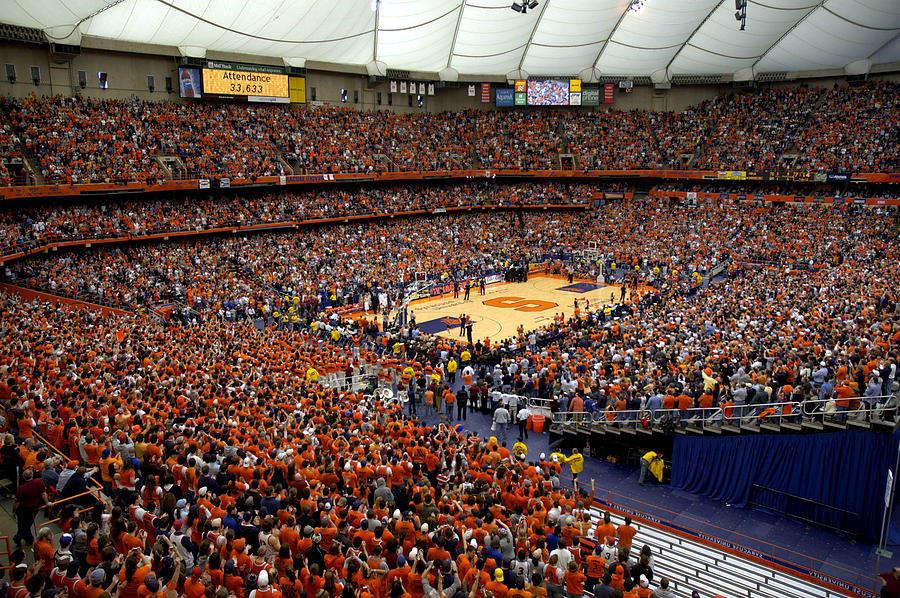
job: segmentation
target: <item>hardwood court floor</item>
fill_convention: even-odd
[[[464,292],[460,291],[459,299],[449,294],[442,298],[427,299],[409,306],[421,331],[454,339],[460,339],[459,320],[464,313],[473,319],[473,341],[489,338],[492,342],[514,337],[520,324],[526,332],[551,323],[555,315],[561,313],[567,318],[574,314],[576,298],[583,312],[586,298],[593,309],[597,304],[611,304],[619,301],[621,285],[597,283],[578,278],[570,285],[565,277],[542,275],[533,275],[526,283],[500,283],[487,287],[485,295],[480,295],[477,289],[473,289],[468,301],[463,300]]]

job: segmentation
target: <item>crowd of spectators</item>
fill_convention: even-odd
[[[897,84],[879,81],[873,81],[861,87],[843,87],[827,91],[800,133],[797,145],[802,149],[795,169],[834,172],[896,172],[900,163],[900,126],[897,115],[900,110],[900,96]]]
[[[832,398],[837,417],[857,401],[877,400],[896,381],[898,322],[896,261],[900,255],[896,219],[865,208],[814,206],[768,209],[716,203],[698,207],[615,208],[619,232],[609,227],[606,251],[657,227],[684,241],[661,250],[655,237],[646,242],[647,255],[687,263],[703,245],[750,253],[774,246],[810,263],[838,254],[819,269],[735,267],[722,281],[682,293],[663,285],[608,319],[604,306],[517,337],[472,347],[472,384],[450,386],[449,362],[464,359],[461,346],[407,329],[360,343],[357,325],[308,312],[301,327],[260,329],[212,318],[188,328],[133,315],[112,316],[0,294],[2,348],[0,352],[0,399],[5,403],[3,463],[13,458],[35,504],[20,504],[18,542],[31,546],[30,519],[42,500],[60,500],[85,487],[90,470],[111,501],[78,518],[62,506],[61,534],[37,533],[34,566],[13,567],[9,585],[31,593],[68,584],[124,597],[182,592],[189,596],[262,594],[391,597],[580,595],[589,587],[598,595],[649,596],[669,585],[653,574],[654,554],[632,545],[634,530],[584,518],[591,494],[561,489],[560,462],[441,424],[431,426],[361,393],[327,390],[319,381],[374,368],[389,385],[435,407],[465,394],[473,409],[492,409],[491,389],[553,399],[556,409],[618,410],[719,408],[720,418],[756,417],[757,406],[779,401],[789,410]],[[562,214],[550,217],[450,217],[337,227],[316,232],[140,247],[26,262],[72,284],[75,271],[123,293],[142,288],[140,277],[156,263],[166,278],[208,288],[220,298],[270,271],[296,284],[329,276],[333,283],[366,273],[376,280],[416,269],[471,271],[487,257],[502,259],[499,247],[531,252],[594,236],[593,215]],[[59,464],[33,441],[38,430],[68,458]],[[401,347],[395,360],[378,348]],[[137,278],[117,278],[125,267]]]
[[[400,114],[324,106],[309,108],[192,102],[150,103],[133,100],[97,100],[78,97],[4,98],[1,104],[28,151],[36,157],[46,182],[155,181],[166,176],[156,158],[170,155],[181,159],[178,174],[191,177],[249,177],[284,174],[287,166],[297,173],[402,171],[486,168],[561,169],[560,154],[578,156],[578,168],[614,169],[691,167],[721,169],[808,169],[828,171],[893,171],[898,168],[897,83],[874,81],[858,88],[770,88],[751,93],[720,96],[679,113],[606,110],[575,112],[557,109]],[[691,162],[678,161],[681,154],[695,154]]]
[[[600,112],[593,112],[583,118],[569,119],[565,121],[567,136],[569,140],[568,152],[579,156],[579,166],[584,169],[629,169],[646,168],[650,169],[667,167],[649,125],[647,112],[641,111],[621,111],[607,110]]]
[[[157,155],[159,138],[150,121],[152,115],[163,116],[171,105],[165,104],[142,104],[124,100],[97,100],[58,96],[37,98],[33,94],[24,99],[4,98],[1,105],[8,113],[16,133],[26,148],[36,159],[46,182],[81,183],[114,180],[159,180],[163,178],[162,170],[153,157]]]
[[[727,183],[719,182],[688,183],[683,182],[654,186],[653,191],[673,191],[684,192],[742,194],[749,197],[756,195],[802,196],[821,197],[836,197],[870,199],[900,199],[900,191],[889,185],[842,186],[826,183],[812,185],[808,184],[794,184],[783,182],[757,182],[749,183],[731,182]]]
[[[206,316],[223,317],[226,303],[241,306],[241,313],[259,316],[274,311],[272,300],[284,293],[300,295],[304,303],[344,306],[374,288],[398,289],[415,278],[417,272],[425,272],[435,279],[501,271],[508,260],[540,261],[544,255],[586,245],[593,232],[587,219],[564,213],[516,216],[505,214],[470,214],[361,223],[328,228],[314,227],[288,233],[243,235],[211,239],[205,238],[168,244],[130,245],[117,250],[62,254],[56,259],[33,259],[12,263],[5,269],[8,279],[116,307],[132,309],[178,299]]]
[[[621,185],[546,183],[506,184],[484,181],[450,185],[397,185],[374,187],[345,186],[304,190],[291,193],[266,193],[249,196],[217,193],[208,197],[162,198],[112,202],[42,204],[38,207],[8,208],[0,212],[0,255],[10,255],[49,243],[85,239],[99,239],[187,231],[201,231],[222,227],[285,223],[350,216],[394,214],[411,211],[429,211],[464,206],[553,205],[586,205],[595,194],[607,190],[620,189]]]
[[[611,319],[607,305],[489,344],[459,345],[406,326],[389,332],[309,306],[298,326],[250,326],[213,316],[186,327],[134,314],[112,315],[0,293],[0,400],[4,403],[2,471],[28,488],[17,510],[19,544],[33,546],[36,564],[22,567],[24,552],[14,552],[10,587],[32,595],[55,587],[128,598],[184,593],[188,597],[313,596],[317,598],[520,598],[568,596],[669,596],[668,582],[653,573],[656,555],[639,545],[639,529],[590,520],[588,486],[563,489],[560,458],[529,454],[525,443],[507,447],[505,423],[491,440],[452,427],[455,413],[448,408],[445,423],[431,425],[367,393],[329,389],[330,380],[375,371],[382,383],[434,410],[465,398],[471,410],[509,410],[494,398],[509,393],[551,399],[556,410],[616,412],[667,409],[715,411],[721,420],[833,410],[837,418],[860,403],[873,406],[894,388],[898,367],[900,226],[894,213],[850,205],[760,206],[726,202],[670,202],[646,201],[608,203],[597,212],[433,216],[242,237],[152,244],[28,259],[7,267],[61,293],[92,285],[100,303],[134,307],[149,294],[179,287],[197,309],[217,313],[228,300],[253,302],[261,313],[291,304],[290,295],[346,294],[353,285],[385,287],[422,269],[436,277],[469,275],[514,258],[529,261],[599,241],[601,255],[589,273],[637,272],[656,289],[630,298]],[[91,474],[111,500],[75,518],[71,506],[57,506],[62,534],[29,532],[35,509],[90,486]],[[695,285],[679,283],[679,273],[704,269],[719,259],[731,263],[721,280]],[[37,430],[67,457],[58,464],[35,440]],[[773,267],[751,268],[743,261],[762,253]],[[458,386],[450,362],[470,368]],[[573,473],[581,455],[568,457]]]
[[[2,123],[0,126],[0,187],[5,187],[13,184],[13,179],[6,165],[7,161],[14,158],[21,158],[21,154],[18,148],[17,139],[12,132],[12,126],[8,123]]]
[[[654,573],[656,556],[629,520],[617,527],[607,518],[593,521],[588,511],[594,486],[568,491],[560,483],[559,457],[528,455],[524,444],[512,447],[440,424],[428,425],[373,397],[323,388],[315,371],[380,363],[365,346],[357,358],[332,341],[298,344],[298,333],[212,323],[196,329],[172,328],[135,316],[101,317],[89,311],[26,302],[0,293],[0,309],[23,325],[3,330],[4,399],[10,406],[4,454],[24,471],[23,487],[36,491],[37,504],[19,506],[17,544],[34,547],[35,565],[27,566],[22,549],[12,553],[11,592],[72,587],[72,591],[121,596],[206,596],[427,597],[578,596],[588,589],[599,595],[641,597],[668,595],[669,581]],[[33,539],[29,523],[42,499],[61,503],[76,488],[89,487],[94,479],[110,500],[74,518],[71,504],[58,506],[62,534],[43,527]],[[409,353],[408,368],[425,383],[422,398],[449,391],[443,376],[431,368],[426,354]],[[68,458],[59,467],[34,440],[39,431]],[[69,341],[57,349],[53,329],[73,330]],[[490,372],[480,384],[494,386]],[[16,358],[28,350],[29,361]]]
[[[638,273],[656,282],[696,288],[700,276],[722,264],[765,263],[806,270],[839,265],[853,246],[875,251],[890,239],[896,220],[881,211],[824,205],[782,206],[750,206],[724,201],[670,202],[648,199],[609,203],[592,212],[540,214],[464,214],[370,222],[327,228],[304,228],[295,232],[192,239],[168,244],[130,245],[110,251],[102,249],[15,262],[5,268],[6,279],[125,309],[146,308],[173,300],[182,301],[205,317],[225,317],[231,306],[237,306],[239,319],[267,316],[276,308],[271,299],[283,292],[301,295],[303,302],[318,309],[357,303],[377,288],[400,289],[422,272],[436,279],[459,279],[503,271],[509,263],[551,262],[560,273],[569,269],[583,277],[620,277],[622,272]],[[597,258],[577,259],[576,253],[596,241]]]
[[[705,169],[779,170],[786,167],[780,161],[783,154],[798,153],[811,153],[819,151],[815,145],[799,146],[801,134],[821,98],[829,93],[825,89],[793,88],[774,88],[758,93],[719,96],[702,104],[692,111],[693,121],[691,128],[703,142],[703,153],[694,162],[695,167]]]

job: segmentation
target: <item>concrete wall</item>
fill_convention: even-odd
[[[46,95],[80,93],[85,96],[99,98],[127,98],[134,96],[142,100],[165,101],[179,101],[177,93],[177,75],[178,57],[83,48],[81,55],[66,59],[52,57],[46,45],[0,42],[0,94],[21,97],[29,94]],[[437,88],[434,96],[423,95],[424,106],[420,109],[413,95],[413,107],[409,107],[409,94],[393,93],[392,106],[388,106],[389,84],[385,82],[370,87],[366,75],[309,70],[307,76],[307,98],[311,101],[312,89],[316,91],[316,101],[361,110],[389,110],[400,113],[409,113],[495,109],[493,105],[480,103],[480,88],[476,88],[476,97],[468,97],[468,83],[460,82],[457,87]],[[656,90],[648,86],[636,86],[631,93],[625,93],[616,88],[614,103],[599,108],[680,111],[720,94],[734,92],[732,85],[676,85],[668,90]],[[846,84],[843,78],[833,79],[812,79],[771,84],[781,86]],[[4,63],[15,64],[18,82],[10,84],[6,79]],[[31,82],[29,69],[32,65],[40,67],[42,82],[36,86]],[[107,72],[108,89],[100,89],[97,71]],[[172,77],[176,90],[173,94],[166,93],[165,77]],[[82,90],[78,84],[78,70],[86,72],[86,87]],[[155,76],[155,90],[151,93],[147,87],[147,75]],[[340,88],[348,89],[348,101],[343,105],[340,100]],[[900,72],[876,77],[900,81]],[[217,59],[238,59],[226,55]],[[381,104],[376,103],[379,91],[381,95]],[[354,91],[360,100],[354,103]],[[582,111],[597,109],[584,107]]]
[[[69,58],[56,58],[51,56],[48,46],[0,42],[0,94],[20,97],[33,93],[37,95],[72,95],[79,92],[85,97],[104,98],[128,98],[133,95],[143,100],[162,101],[168,99],[177,99],[177,63],[175,58],[142,54],[125,54],[95,50],[84,50],[81,55]],[[8,63],[15,64],[18,79],[15,84],[9,84],[4,65]],[[41,84],[34,85],[29,74],[31,65],[39,66],[41,70]],[[107,72],[108,89],[101,89],[97,72]],[[165,77],[172,77],[175,94],[166,93]],[[78,83],[78,70],[85,71],[86,85],[83,90]],[[154,92],[149,92],[147,82],[147,75],[154,76]]]

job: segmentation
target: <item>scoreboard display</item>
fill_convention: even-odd
[[[244,71],[202,68],[203,93],[208,94],[273,98],[287,102],[289,98],[288,76],[284,74],[278,74]]]
[[[203,66],[179,68],[180,97],[251,102],[278,103],[306,103],[305,77],[301,76],[291,76],[281,67],[209,61]]]
[[[496,89],[496,106],[578,106],[585,105],[584,98],[584,91],[581,79],[521,79],[514,81],[514,86],[510,89]]]

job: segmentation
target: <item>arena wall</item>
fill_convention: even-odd
[[[105,49],[82,48],[82,53],[69,59],[52,57],[48,45],[28,44],[0,41],[0,63],[16,65],[17,82],[11,85],[6,79],[5,66],[0,73],[0,94],[21,97],[34,93],[38,95],[72,95],[77,93],[94,98],[129,98],[133,96],[141,100],[164,101],[179,101],[177,91],[178,57],[147,53],[122,52]],[[340,105],[340,88],[348,91],[347,108],[366,110],[388,110],[399,113],[457,111],[466,109],[495,110],[494,105],[481,103],[479,95],[468,97],[468,82],[462,80],[454,87],[438,88],[434,96],[424,96],[424,106],[419,109],[414,95],[411,107],[408,94],[393,94],[392,105],[388,105],[389,83],[378,83],[371,87],[365,74],[308,69],[307,74],[307,98],[311,101],[312,89],[316,90],[316,102]],[[632,93],[616,93],[613,109],[680,111],[717,95],[735,92],[734,88],[730,85],[674,85],[670,90],[657,90],[649,86],[635,86]],[[844,78],[820,78],[771,84],[777,87],[846,85]],[[36,87],[31,80],[30,66],[38,66],[41,70],[41,82]],[[108,88],[100,89],[98,72],[107,72]],[[86,71],[86,86],[82,90],[78,84],[78,71]],[[171,77],[176,87],[173,94],[166,91],[165,77]],[[247,57],[218,55],[210,58],[238,61]],[[876,77],[894,80],[900,79],[900,73],[888,73]],[[257,63],[281,65],[277,59],[256,59]],[[147,85],[148,74],[156,79],[154,91],[150,92]],[[358,93],[359,101],[354,103],[354,92]],[[381,105],[376,101],[381,92]],[[596,109],[584,107],[585,111]]]

